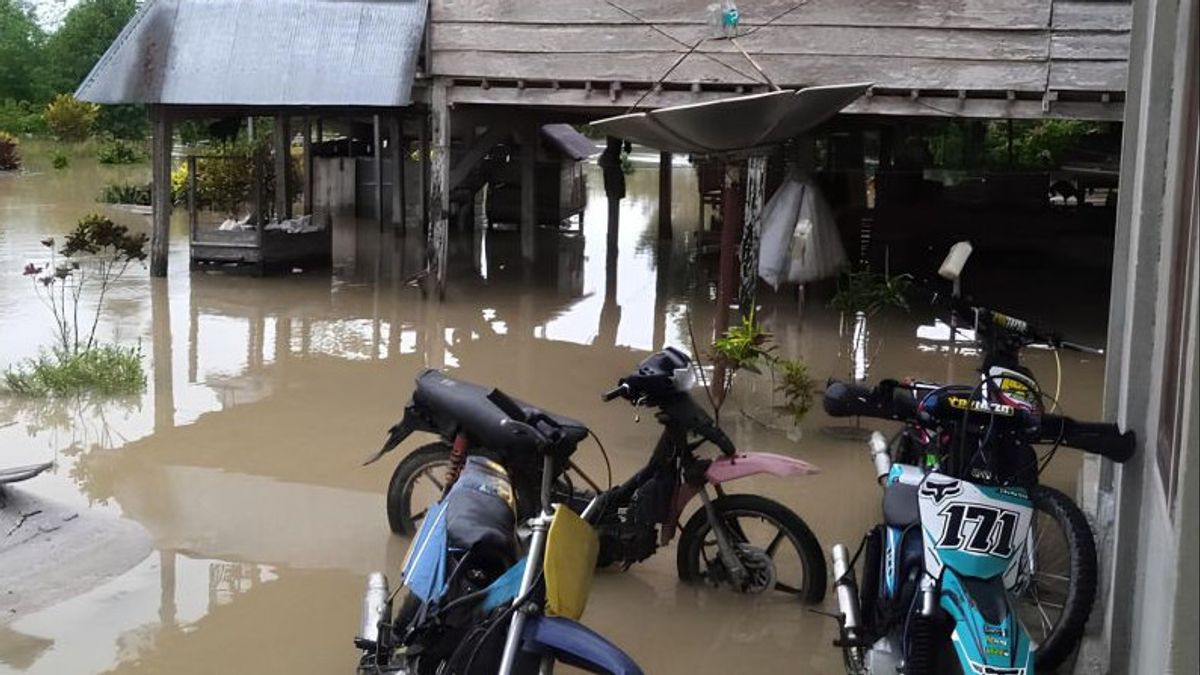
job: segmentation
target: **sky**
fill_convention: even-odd
[[[38,22],[44,30],[52,31],[58,28],[67,11],[80,0],[31,0],[30,4],[34,7]]]

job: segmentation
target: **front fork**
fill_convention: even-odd
[[[747,576],[746,568],[742,563],[734,541],[724,521],[719,517],[708,493],[708,485],[702,485],[699,490],[698,494],[702,502],[710,527],[717,541],[720,559],[735,587],[740,588],[744,587]],[[721,490],[719,485],[716,489],[719,495]]]

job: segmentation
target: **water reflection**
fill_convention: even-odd
[[[0,439],[5,452],[57,457],[58,469],[28,486],[63,502],[105,505],[149,530],[157,550],[129,571],[80,596],[0,628],[0,662],[27,672],[329,672],[349,665],[362,577],[367,570],[397,565],[406,543],[388,534],[382,497],[394,462],[359,467],[403,408],[414,375],[423,367],[445,367],[586,421],[603,438],[618,478],[643,464],[658,430],[623,404],[600,405],[597,397],[650,351],[670,343],[690,351],[689,320],[701,342],[711,339],[712,260],[696,257],[688,242],[699,217],[692,199],[676,204],[674,243],[662,246],[655,241],[657,171],[640,169],[631,175],[616,237],[610,242],[598,174],[580,232],[541,229],[533,263],[523,261],[516,231],[458,230],[453,234],[446,302],[427,302],[410,281],[422,266],[422,235],[339,221],[334,232],[335,272],[259,279],[232,274],[188,273],[185,237],[172,241],[170,278],[157,281],[134,275],[113,291],[117,300],[100,327],[104,339],[140,340],[152,375],[145,398],[127,402],[39,407],[0,398]],[[838,666],[832,622],[788,604],[679,585],[669,549],[625,574],[601,573],[585,620],[629,650],[650,672],[829,671]],[[747,481],[739,490],[764,493],[798,510],[825,543],[855,540],[878,515],[878,496],[858,446],[819,433],[831,421],[814,411],[798,435],[735,413],[722,418],[743,447],[801,455],[826,470],[821,478],[790,483],[768,478]],[[855,373],[839,316],[824,306],[829,289],[813,287],[802,305],[786,294],[765,294],[760,315],[787,356],[804,358],[817,379]],[[866,356],[872,377],[909,374],[941,379],[954,362],[965,373],[973,363],[970,353],[920,349],[931,338],[913,336],[929,316],[873,316]],[[0,270],[12,268],[44,234],[66,230],[83,205],[58,203],[50,188],[0,184]],[[0,332],[0,366],[37,352],[42,309],[6,275],[0,273],[0,310],[30,330]],[[733,409],[755,410],[773,394],[770,379],[747,377],[738,382]],[[1080,386],[1064,391],[1064,402],[1081,416],[1098,406],[1099,386]],[[1098,383],[1103,364],[1071,357],[1062,367],[1075,381]],[[589,446],[576,459],[591,475],[604,475],[602,458]],[[677,169],[675,195],[694,195],[694,176]],[[1058,479],[1070,482],[1070,462],[1058,461]],[[101,179],[84,166],[76,177],[84,184]],[[144,217],[125,215],[131,225],[146,227]],[[1044,357],[1034,354],[1030,366],[1045,369]],[[633,606],[646,622],[628,622]]]

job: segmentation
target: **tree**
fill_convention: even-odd
[[[39,101],[45,93],[36,74],[40,62],[39,55],[45,36],[35,21],[31,7],[23,0],[0,0],[0,102],[9,99],[16,101]]]

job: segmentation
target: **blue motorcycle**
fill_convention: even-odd
[[[588,519],[596,510],[595,501],[578,515],[569,505],[552,503],[563,495],[553,482],[588,429],[578,422],[534,408],[493,389],[452,379],[437,371],[427,371],[419,377],[412,401],[375,460],[417,430],[453,439],[452,465],[441,498],[426,511],[403,564],[400,588],[393,594],[382,572],[369,576],[360,631],[354,642],[360,651],[359,674],[448,675],[549,674],[559,662],[590,672],[612,675],[642,675],[638,665],[618,647],[577,621],[586,607],[600,541]],[[535,513],[518,528],[517,494],[506,467],[518,457],[541,464],[541,498]],[[399,608],[393,607],[398,592],[404,591]]]
[[[1036,381],[1016,358],[1020,348],[1038,342],[1057,348],[1081,348],[999,312],[954,301],[955,317],[974,323],[975,336],[983,343],[985,355],[978,386],[885,382],[872,389],[836,381],[827,388],[823,406],[832,417],[861,416],[904,421],[910,425],[890,444],[878,431],[870,438],[870,454],[883,490],[883,523],[870,530],[853,556],[843,544],[834,545],[832,553],[840,630],[837,645],[842,649],[848,674],[946,674],[1031,675],[1034,671],[1033,645],[1019,614],[1015,598],[1030,582],[1036,566],[1031,490],[1036,490],[1040,462],[1033,444],[1076,447],[1122,463],[1132,457],[1135,441],[1132,432],[1120,432],[1115,425],[1081,422],[1046,412]],[[862,584],[855,571],[861,558]]]

